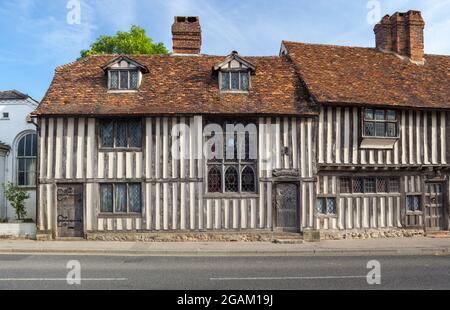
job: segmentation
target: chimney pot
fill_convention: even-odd
[[[176,16],[174,19],[174,23],[172,27],[173,43],[173,52],[176,54],[200,54],[202,42],[201,29],[199,17],[189,16]]]

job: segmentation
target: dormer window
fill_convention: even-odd
[[[107,84],[108,90],[112,92],[120,92],[135,91],[139,90],[141,83],[143,79],[143,75],[149,72],[147,67],[125,56],[119,56],[111,61],[103,67],[108,79]]]
[[[240,57],[237,52],[234,51],[221,63],[214,67],[214,72],[218,72],[219,87],[220,91],[225,92],[249,92],[251,88],[251,75],[255,72],[256,68],[254,65]]]
[[[139,70],[109,70],[109,90],[137,90],[139,85]]]
[[[229,71],[220,71],[219,76],[220,83],[220,87],[221,91],[249,91],[250,81],[250,75],[248,71],[235,71],[237,72]]]

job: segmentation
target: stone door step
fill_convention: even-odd
[[[277,239],[277,238],[273,240],[273,243],[278,244],[302,244],[303,242],[303,240],[301,239],[285,239],[281,238]]]
[[[450,238],[450,234],[449,231],[438,231],[434,232],[427,232],[426,235],[427,237],[432,238]]]

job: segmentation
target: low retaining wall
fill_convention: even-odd
[[[0,239],[36,239],[36,225],[33,223],[5,223],[0,225]]]
[[[341,231],[320,231],[320,240],[358,240],[386,238],[403,238],[424,237],[426,232],[422,229],[370,229],[368,230],[363,230]]]
[[[218,242],[272,242],[275,236],[274,233],[264,232],[266,233],[205,233],[181,233],[122,233],[114,233],[116,232],[104,233],[96,232],[96,233],[87,233],[87,240],[92,241],[107,241],[130,242],[207,242],[211,241]]]

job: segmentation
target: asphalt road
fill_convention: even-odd
[[[446,289],[450,289],[450,257],[297,257],[125,257],[103,256],[56,256],[0,255],[0,289],[141,289],[164,290],[168,289],[197,290],[221,289],[246,290],[325,289],[329,290],[340,289]],[[368,285],[367,275],[372,269],[367,268],[368,261],[379,261],[381,269],[381,285]],[[68,285],[67,280],[68,271],[72,271],[70,278],[77,280],[77,261],[81,267],[81,285]],[[72,261],[69,270],[67,267],[68,261]]]

